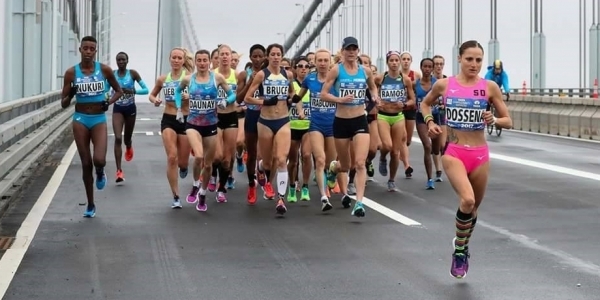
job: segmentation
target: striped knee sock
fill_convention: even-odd
[[[465,253],[465,246],[469,236],[469,232],[472,226],[472,213],[465,213],[458,209],[455,220],[456,230],[455,249],[455,253]]]

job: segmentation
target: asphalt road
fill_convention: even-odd
[[[161,109],[140,105],[134,139],[135,159],[123,164],[127,182],[122,187],[114,184],[114,159],[109,147],[107,172],[109,183],[104,191],[97,192],[97,218],[82,219],[84,195],[78,157],[64,160],[52,179],[50,171],[44,173],[2,221],[2,236],[13,236],[26,215],[26,220],[15,245],[0,258],[0,296],[9,283],[4,299],[162,299],[261,299],[345,299],[600,299],[600,244],[597,237],[600,230],[600,199],[597,186],[600,179],[597,160],[600,144],[504,131],[502,137],[489,137],[492,156],[492,172],[487,194],[471,244],[470,272],[466,279],[456,280],[449,275],[457,200],[448,182],[438,183],[434,191],[426,191],[421,146],[417,141],[410,148],[414,175],[412,179],[399,178],[396,183],[402,192],[392,193],[385,190],[386,179],[377,174],[367,189],[367,217],[360,219],[350,216],[350,211],[341,208],[338,194],[333,197],[334,210],[326,214],[321,212],[315,185],[311,183],[312,202],[288,204],[288,214],[283,218],[275,217],[274,202],[260,199],[256,206],[250,207],[245,204],[245,175],[235,172],[237,188],[229,192],[229,203],[219,204],[211,198],[208,212],[200,213],[185,202],[183,210],[171,210],[170,193],[165,176],[166,161],[159,131]],[[182,194],[191,188],[191,176],[180,182]],[[56,155],[58,161],[67,151],[63,148]]]

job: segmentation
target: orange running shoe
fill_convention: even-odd
[[[125,155],[125,159],[126,161],[130,161],[132,160],[134,156],[134,152],[133,147],[128,147],[130,148],[126,148]]]
[[[275,193],[272,186],[270,182],[268,182],[264,185],[263,189],[264,193],[264,198],[268,200],[273,200],[275,195]]]
[[[243,162],[245,166],[247,162],[247,158],[248,156],[247,151],[244,150],[243,153]]]
[[[257,200],[256,193],[256,186],[250,186],[248,187],[247,196],[247,201],[248,205],[255,205]]]
[[[116,183],[120,183],[124,181],[125,181],[124,174],[122,170],[118,170],[116,173]]]
[[[338,194],[341,192],[340,189],[338,182],[336,180],[336,183],[333,189],[332,190],[333,193]]]

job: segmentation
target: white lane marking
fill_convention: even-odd
[[[418,226],[422,225],[422,224],[401,214],[366,197],[363,197],[363,204],[367,206],[385,216],[393,220],[405,225],[410,226]],[[356,200],[356,196],[349,196],[355,200]]]
[[[574,256],[567,252],[552,248],[539,244],[536,240],[521,234],[517,234],[503,228],[495,226],[483,221],[478,221],[477,224],[479,224],[483,227],[505,236],[514,241],[528,248],[542,252],[548,255],[554,256],[564,263],[573,267],[574,268],[587,273],[593,276],[600,276],[600,266],[597,265],[591,262],[585,261]],[[453,211],[452,214],[456,214]]]
[[[577,269],[585,272],[591,275],[600,276],[600,266],[593,263],[582,260],[566,252],[548,247],[540,244],[535,240],[522,234],[515,233],[505,229],[483,221],[478,221],[482,226],[515,241],[528,248],[535,250],[554,256],[559,260]],[[514,163],[522,165],[546,170],[567,175],[600,181],[600,175],[568,168],[567,168],[528,160],[490,153],[490,157],[496,159]],[[422,144],[418,138],[413,138],[412,141],[417,143]],[[454,215],[455,211],[447,210],[448,213]],[[424,201],[427,200],[420,198]]]
[[[140,121],[157,121],[161,119],[150,118],[147,118],[143,117],[145,118],[138,118],[135,120]]]
[[[588,179],[598,181],[600,181],[600,174],[597,174],[564,167],[524,159],[498,154],[490,153],[490,158],[500,160],[534,168],[541,169],[549,171],[566,175]],[[418,138],[412,138],[412,141],[417,143],[422,144]]]
[[[3,298],[19,267],[31,243],[46,212],[63,180],[70,165],[77,151],[74,141],[65,154],[45,188],[24,220],[16,234],[16,238],[11,248],[6,251],[0,260],[0,299]]]
[[[155,135],[155,134],[154,132],[142,131],[135,131],[134,130],[133,135],[142,135],[151,136]],[[114,136],[114,133],[109,133],[108,136]],[[155,133],[160,136],[160,132],[159,132]]]

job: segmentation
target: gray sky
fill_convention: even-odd
[[[313,0],[258,0],[248,1],[238,0],[196,1],[188,0],[201,47],[211,50],[219,43],[229,44],[235,50],[244,54],[240,69],[247,60],[247,50],[253,43],[269,44],[274,42],[283,43],[283,32],[288,36],[302,15],[302,7],[294,5],[299,2],[308,6]],[[147,82],[153,82],[156,59],[156,43],[158,0],[113,0],[112,35],[112,46],[113,56],[119,51],[126,51],[130,57],[130,67],[139,70]],[[546,35],[547,46],[546,59],[547,64],[546,87],[579,87],[578,10],[577,2],[573,1],[573,5],[563,5],[557,0],[545,1],[543,30]],[[519,88],[525,79],[529,84],[529,1],[517,0],[499,0],[498,5],[498,37],[500,41],[500,56],[509,74],[511,87]],[[412,0],[410,49],[400,49],[399,14],[399,1],[391,1],[390,16],[391,37],[385,37],[392,49],[412,52],[414,59],[413,68],[417,70],[424,48],[424,0]],[[489,1],[475,0],[463,0],[463,40],[476,39],[486,48],[490,38]],[[454,0],[437,0],[435,6],[434,54],[440,54],[450,60],[454,41]],[[360,26],[349,25],[345,34],[356,36],[362,44],[360,49],[373,57],[386,54],[388,43],[380,50],[375,38],[371,44],[361,33]],[[373,6],[371,27],[374,35],[378,35],[377,6],[383,0],[364,0]],[[336,15],[334,19],[333,39],[335,49],[339,48],[341,39],[337,28],[339,19]],[[351,25],[353,15],[366,14],[364,7],[347,7]],[[322,15],[328,9],[330,0],[324,0],[321,10]],[[590,28],[592,15],[590,3],[586,29]],[[323,30],[320,46],[327,47],[326,34]],[[346,6],[359,5],[359,0],[346,0]],[[450,74],[453,68],[448,61],[445,71]],[[362,23],[368,24],[366,16]],[[313,19],[311,30],[316,25]]]

